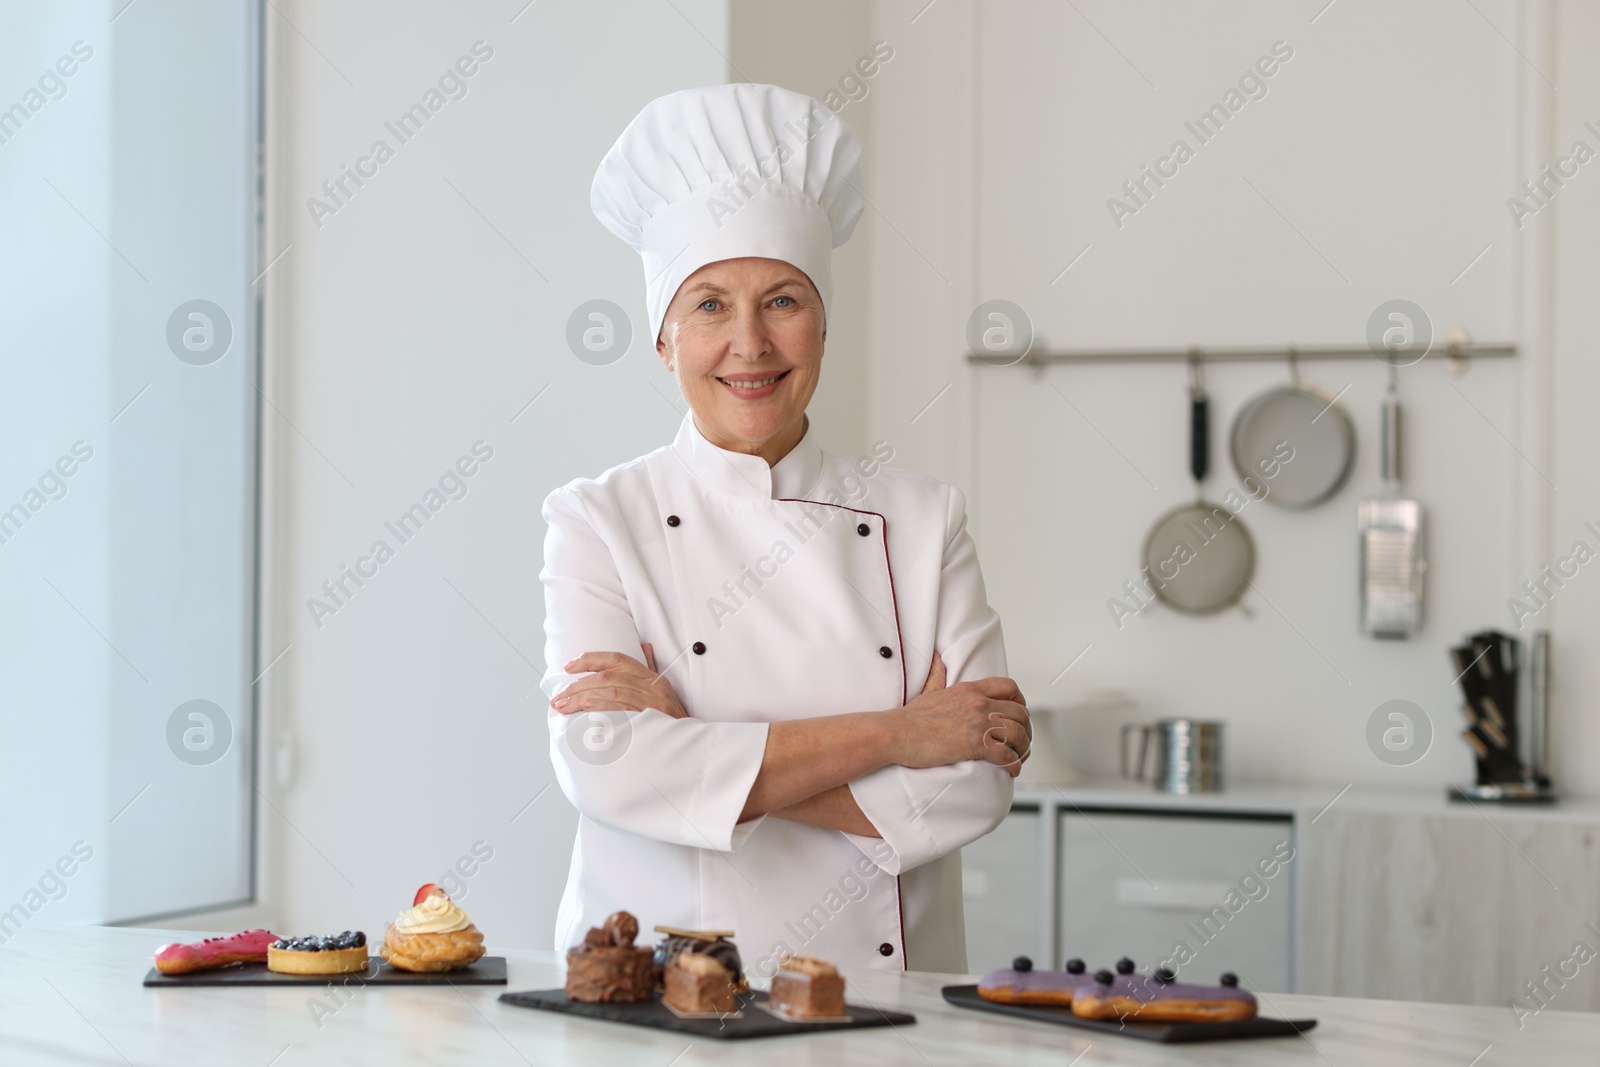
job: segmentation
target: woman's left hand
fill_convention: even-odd
[[[643,663],[629,655],[613,652],[592,652],[583,654],[563,665],[563,670],[568,673],[596,672],[575,681],[550,702],[551,706],[564,715],[584,711],[641,711],[651,708],[677,718],[687,718],[688,714],[671,685],[657,669],[651,643],[641,645],[647,661]]]

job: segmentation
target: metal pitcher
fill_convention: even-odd
[[[1166,719],[1150,724],[1126,724],[1122,726],[1119,742],[1119,760],[1122,777],[1151,782],[1158,791],[1176,794],[1210,793],[1222,791],[1222,759],[1223,723],[1190,719]],[[1136,730],[1139,736],[1137,754],[1129,761],[1129,734]]]

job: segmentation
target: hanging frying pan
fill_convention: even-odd
[[[1190,360],[1190,468],[1195,484],[1195,502],[1174,508],[1157,519],[1143,546],[1143,562],[1154,594],[1171,607],[1190,614],[1210,614],[1236,603],[1250,583],[1255,557],[1253,542],[1241,521],[1228,509],[1202,500],[1202,484],[1209,470],[1209,433],[1208,400],[1200,377],[1199,362]]]
[[[1290,383],[1267,390],[1251,399],[1234,419],[1229,447],[1234,467],[1254,496],[1259,496],[1254,487],[1265,486],[1267,503],[1290,509],[1306,509],[1329,498],[1341,487],[1353,465],[1356,438],[1350,418],[1337,403],[1337,398],[1299,381],[1298,368],[1290,351]]]

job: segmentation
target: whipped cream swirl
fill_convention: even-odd
[[[406,934],[456,932],[467,928],[471,923],[470,916],[442,892],[434,892],[414,907],[400,915],[395,921],[396,930]]]

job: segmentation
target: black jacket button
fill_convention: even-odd
[[[869,535],[871,531],[869,525],[865,523],[859,523],[856,529],[858,535],[865,537]]]
[[[888,659],[893,657],[893,651],[887,646],[883,646],[878,650],[881,657]]]
[[[666,520],[668,527],[675,527],[679,526],[681,521],[678,515],[673,514],[668,516]]]
[[[894,951],[893,946],[889,943],[886,942],[881,944],[878,948],[879,954],[886,957],[893,955]]]
[[[706,645],[702,642],[696,641],[692,646],[692,651],[697,655],[703,655],[706,651]]]

